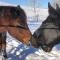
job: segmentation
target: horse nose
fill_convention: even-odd
[[[47,46],[43,46],[43,48],[42,49],[46,52],[50,52],[51,50],[51,48]]]
[[[30,40],[26,45],[29,46],[31,46]]]
[[[33,35],[30,40],[30,41],[29,45],[34,46],[32,47],[37,48],[37,40],[36,37],[35,39]]]

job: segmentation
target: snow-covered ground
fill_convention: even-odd
[[[6,41],[7,41],[7,50],[6,49],[8,57],[6,60],[60,60],[60,44],[55,46],[50,53],[47,53],[43,51],[41,48],[39,49],[33,48],[32,46],[27,46],[16,40],[16,39],[9,35],[7,32],[7,40]],[[28,22],[28,25],[32,33],[33,34],[35,30],[41,25],[41,21],[38,22],[32,22],[30,21],[30,22]],[[45,19],[48,14],[46,9],[45,10],[43,9],[44,12],[41,12],[42,11],[42,9],[38,9],[39,11],[38,12],[39,14],[42,14],[42,15],[39,15],[39,17],[42,16],[42,18],[44,17],[44,19],[42,19],[43,20]],[[31,12],[29,10],[25,8],[26,12],[30,12],[26,14],[29,16]],[[7,5],[11,5],[7,3],[2,3],[2,2],[0,2],[0,5],[4,5],[7,4]],[[2,60],[2,57],[0,56],[0,60]],[[39,20],[41,19],[40,17]],[[15,5],[13,5],[14,7]],[[32,10],[32,12],[34,11]],[[33,16],[34,14],[32,14]],[[34,27],[32,28],[32,27]],[[12,5],[11,6],[12,6]],[[40,12],[40,13],[39,12]]]
[[[41,48],[39,49],[34,48],[31,46],[27,46],[18,41],[7,33],[7,51],[8,59],[6,60],[60,60],[60,44],[55,46],[50,53],[48,53],[44,52]],[[31,25],[29,23],[29,27],[32,33],[41,25],[37,22],[33,24],[32,22]],[[33,27],[35,28],[32,28]],[[36,27],[37,27],[37,28],[36,29]]]

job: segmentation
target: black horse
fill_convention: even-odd
[[[49,15],[46,20],[43,21],[41,26],[34,32],[33,36],[34,36],[36,40],[31,40],[32,47],[33,46],[37,48],[41,47],[45,52],[50,52],[55,45],[60,43],[60,9],[58,5],[56,3],[56,9],[53,8],[50,4],[49,2],[48,5],[48,9]]]

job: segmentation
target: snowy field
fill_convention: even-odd
[[[60,44],[55,46],[50,53],[48,53],[44,52],[40,47],[40,49],[36,49],[31,46],[29,46],[29,47],[23,44],[15,39],[7,33],[7,51],[8,59],[5,60],[60,60],[60,46],[59,48]],[[29,27],[32,33],[32,35],[34,31],[39,27],[41,23],[35,22],[34,24],[29,22],[28,23]],[[2,60],[2,56],[0,59]],[[33,27],[33,28],[32,29],[32,27]]]
[[[16,40],[16,39],[9,35],[7,32],[7,39],[6,42],[7,42],[7,46],[6,46],[7,48],[6,48],[7,50],[6,51],[7,51],[7,56],[9,57],[6,60],[60,60],[60,44],[59,45],[57,45],[52,50],[50,53],[47,53],[43,51],[41,48],[39,49],[33,48],[32,46],[27,46]],[[34,31],[41,25],[41,22],[28,22],[28,25],[33,35]],[[42,10],[41,8],[40,11],[37,13],[42,14],[40,15],[40,19],[42,15],[42,19],[44,15],[44,17],[47,16],[48,14],[47,14],[47,10],[44,9]],[[5,5],[12,6],[12,5],[15,6],[15,5],[12,4],[9,4],[9,3],[4,3],[0,1],[0,5],[6,6]],[[32,9],[30,13],[30,10],[29,10],[25,8],[26,11],[27,11],[27,14],[29,17],[30,15],[34,15],[34,14],[29,14],[34,11]],[[0,56],[0,60],[4,60],[2,58],[4,57]],[[43,11],[43,12],[42,12]],[[40,12],[40,13],[39,12]],[[42,20],[43,20],[43,19]]]

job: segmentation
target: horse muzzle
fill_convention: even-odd
[[[37,40],[36,37],[35,39],[33,35],[30,40],[29,45],[33,46],[34,48],[38,48]]]
[[[53,49],[51,47],[47,46],[42,46],[42,48],[45,52],[49,52]]]

